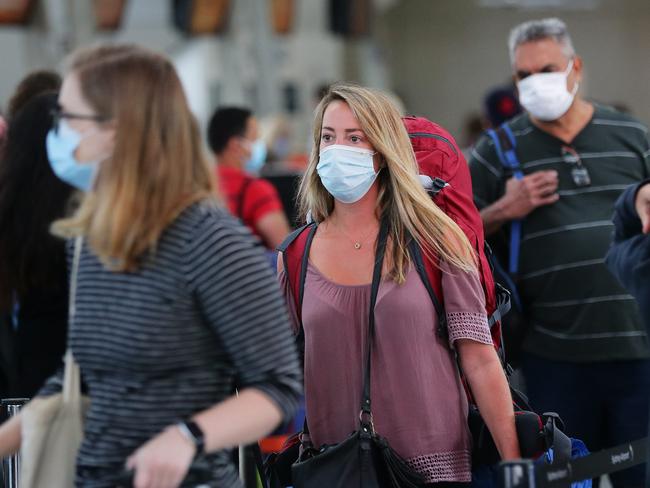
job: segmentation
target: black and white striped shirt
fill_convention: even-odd
[[[578,362],[641,359],[650,358],[650,344],[633,297],[617,283],[603,262],[610,244],[613,227],[611,218],[617,198],[626,187],[647,178],[650,173],[650,146],[647,127],[631,117],[597,104],[592,118],[569,145],[535,126],[525,113],[508,122],[516,139],[516,153],[524,174],[528,175],[541,170],[554,170],[559,174],[558,202],[537,208],[523,219],[520,248],[518,286],[530,326],[524,346],[526,351],[551,360],[568,360]],[[508,173],[501,165],[491,138],[483,137],[473,150],[469,161],[472,177],[475,202],[480,209],[490,205],[503,196]],[[590,175],[591,185],[577,186],[572,177],[576,165],[562,156],[565,147],[572,149]],[[498,251],[499,236],[508,242],[508,226],[502,232],[490,237]]]
[[[137,272],[125,273],[108,271],[88,247],[84,246],[79,265],[76,318],[70,325],[69,344],[80,367],[92,403],[85,422],[85,437],[78,456],[76,485],[87,487],[115,486],[110,479],[122,469],[127,457],[138,447],[172,423],[184,419],[229,397],[235,388],[255,388],[267,394],[281,409],[286,420],[293,415],[301,389],[301,373],[285,306],[273,272],[260,247],[256,246],[249,233],[212,202],[202,202],[189,207],[166,229],[159,241],[156,253],[145,260]],[[239,486],[237,473],[226,451],[208,455],[206,462],[214,474],[214,486],[224,487]],[[59,374],[49,380],[39,394],[46,395],[61,390],[61,378]]]

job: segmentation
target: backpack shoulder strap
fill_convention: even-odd
[[[497,130],[490,129],[486,132],[491,138],[495,146],[496,152],[503,167],[512,171],[513,176],[519,180],[523,179],[524,175],[515,151],[516,147],[516,139],[512,131],[506,121]],[[510,234],[509,257],[508,272],[513,276],[518,275],[519,253],[522,223],[521,220],[513,220],[510,225]]]
[[[435,308],[438,318],[438,327],[437,332],[439,336],[446,339],[448,335],[446,315],[442,298],[442,287],[440,271],[429,259],[425,259],[419,246],[415,240],[412,238],[409,244],[409,248],[415,266],[419,276],[425,287]]]
[[[488,129],[487,134],[493,141],[497,155],[503,167],[512,171],[514,177],[518,179],[523,178],[523,173],[518,159],[516,153],[516,139],[511,129],[507,123],[504,123],[496,129]]]
[[[305,281],[308,262],[309,252],[317,227],[316,223],[312,222],[302,226],[294,231],[278,246],[277,250],[282,253],[283,264],[285,272],[295,303],[298,318],[301,322],[301,313]]]
[[[249,189],[255,178],[250,177],[246,177],[243,183],[239,193],[237,201],[236,216],[244,223],[244,210],[246,201],[246,197]]]

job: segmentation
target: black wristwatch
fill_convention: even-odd
[[[180,422],[176,424],[181,433],[189,440],[195,445],[196,449],[195,455],[199,455],[205,453],[205,445],[204,434],[202,430],[197,423],[191,420],[186,420]]]

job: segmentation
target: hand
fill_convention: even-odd
[[[635,204],[636,211],[641,221],[642,227],[642,233],[646,234],[650,233],[650,184],[646,184],[641,186],[636,195]]]
[[[0,144],[4,141],[8,128],[8,126],[5,120],[1,115],[0,118]]]
[[[540,206],[551,204],[558,200],[560,196],[556,193],[558,186],[558,173],[551,170],[549,171],[540,171],[524,176],[520,181],[513,177],[507,181],[505,194],[502,198],[503,213],[507,216],[508,220],[516,220],[524,217]]]
[[[193,443],[183,435],[175,425],[168,428],[135,451],[128,459],[126,465],[128,469],[135,471],[133,487],[138,488],[177,488],[185,478],[195,454],[196,449]]]

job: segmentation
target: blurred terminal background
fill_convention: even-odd
[[[263,135],[279,159],[301,159],[309,150],[310,119],[321,88],[336,80],[350,80],[391,91],[402,102],[405,112],[427,116],[449,129],[461,145],[467,147],[485,124],[484,98],[495,87],[509,85],[511,76],[506,41],[511,26],[531,18],[557,16],[566,21],[578,53],[585,59],[586,79],[582,87],[588,98],[627,110],[646,123],[650,123],[650,0],[0,0],[0,114],[20,78],[35,69],[60,69],[67,54],[76,47],[99,41],[122,41],[138,43],[170,55],[180,72],[192,108],[204,128],[215,106],[235,104],[251,107],[262,122]]]

